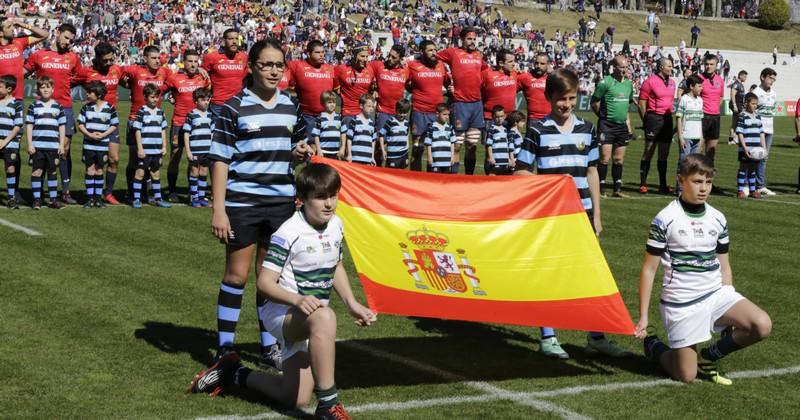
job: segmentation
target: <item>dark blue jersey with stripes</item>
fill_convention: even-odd
[[[59,126],[66,126],[66,117],[62,106],[52,99],[46,103],[38,100],[31,103],[28,108],[28,112],[25,118],[26,124],[32,125],[32,142],[34,147],[38,150],[58,150],[60,141]]]
[[[571,133],[562,133],[553,119],[549,116],[544,119],[533,124],[528,130],[517,160],[517,169],[528,170],[532,171],[535,165],[538,174],[566,174],[572,177],[577,187],[583,206],[587,211],[592,209],[592,205],[588,180],[588,167],[597,165],[599,157],[598,142],[593,125],[589,122],[575,116],[573,128]]]
[[[211,114],[208,110],[204,111],[194,108],[187,116],[183,126],[183,131],[189,134],[189,149],[193,155],[204,155],[208,154],[211,147],[212,139],[212,135],[215,125],[214,121]],[[179,140],[183,143],[183,138]]]
[[[736,126],[736,134],[743,134],[745,146],[749,148],[762,146],[760,141],[761,135],[764,131],[760,115],[755,113],[751,114],[742,111],[739,115]],[[740,144],[739,151],[744,152]]]
[[[514,154],[515,158],[518,158],[522,145],[524,138],[518,129],[515,127],[509,130],[509,140],[513,143],[514,147]]]
[[[433,121],[428,127],[423,136],[425,146],[431,146],[431,155],[433,162],[433,167],[447,167],[451,166],[452,154],[452,145],[456,143],[457,139],[451,125],[446,123],[442,124],[437,121]]]
[[[402,159],[408,156],[409,127],[407,119],[400,120],[396,116],[392,116],[384,125],[379,134],[384,139],[387,155],[387,159]]]
[[[136,119],[133,124],[133,129],[141,132],[141,140],[142,146],[146,155],[161,155],[161,151],[163,144],[162,133],[168,126],[165,114],[160,108],[150,108],[144,105],[137,113]]]
[[[306,125],[299,111],[298,102],[283,92],[278,92],[278,97],[273,104],[268,104],[245,88],[225,103],[215,124],[209,158],[229,165],[226,198],[226,207],[248,207],[292,203],[295,195],[292,160],[292,151],[300,141],[305,139]]]
[[[17,134],[5,147],[5,149],[12,150],[18,150],[23,129],[24,120],[23,119],[24,106],[22,100],[12,99],[6,103],[0,103],[0,139],[4,139],[9,136],[15,127],[20,128]]]
[[[312,132],[312,137],[319,137],[319,141],[318,145],[324,154],[335,154],[340,150],[341,142],[341,134],[342,122],[341,115],[335,112],[331,114],[321,113],[316,119]]]
[[[510,167],[510,155],[514,153],[514,146],[513,141],[509,135],[510,133],[503,124],[493,124],[487,133],[486,138],[486,146],[492,148],[492,155],[495,161],[494,166],[500,168]]]
[[[118,128],[119,124],[117,113],[113,106],[109,102],[104,102],[101,108],[98,111],[96,103],[87,103],[81,108],[78,119],[78,124],[84,126],[86,130],[92,133],[103,133],[113,126]],[[103,152],[107,152],[110,136],[97,140],[84,136],[83,146],[84,150]]]
[[[352,162],[356,163],[369,164],[373,162],[373,149],[374,143],[377,137],[373,121],[371,118],[364,120],[360,114],[351,119],[345,127],[341,128],[351,142],[351,148]]]

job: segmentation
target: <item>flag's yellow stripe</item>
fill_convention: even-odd
[[[587,218],[584,213],[531,220],[515,220],[495,222],[449,222],[438,220],[423,220],[378,214],[340,202],[337,212],[345,223],[346,240],[358,271],[384,286],[408,291],[474,299],[486,299],[505,301],[542,301],[587,298],[615,294],[618,290]],[[469,289],[464,293],[447,293],[433,288],[428,276],[421,269],[418,275],[428,290],[419,289],[406,264],[401,243],[407,245],[406,252],[416,261],[414,249],[420,249],[406,237],[408,232],[424,228],[446,235],[449,241],[443,252],[451,254],[461,263],[457,249],[464,249],[469,265],[474,266],[485,296],[474,294],[472,284],[464,277]]]

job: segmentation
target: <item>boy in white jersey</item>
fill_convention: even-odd
[[[757,112],[761,119],[765,136],[765,141],[767,152],[767,157],[759,161],[756,176],[757,188],[761,195],[766,196],[773,196],[776,194],[766,186],[766,168],[774,133],[774,114],[776,106],[777,95],[775,91],[772,87],[778,75],[774,69],[768,67],[763,69],[760,75],[760,85],[751,91],[758,97],[758,103]]]
[[[725,216],[705,202],[711,191],[714,172],[713,162],[707,157],[699,154],[690,154],[680,162],[678,177],[682,190],[678,199],[672,202],[658,214],[652,222],[640,279],[639,301],[640,317],[635,330],[636,337],[644,340],[644,354],[652,361],[659,363],[674,380],[691,383],[698,375],[718,384],[729,385],[733,382],[719,370],[719,360],[726,355],[762,340],[771,333],[772,323],[767,313],[734,290],[728,253],[729,239]],[[647,335],[650,298],[659,260],[665,269],[660,302],[660,314],[668,339],[668,346],[655,335]],[[698,352],[697,345],[712,338],[711,331],[723,333],[718,341]]]
[[[269,333],[276,337],[282,352],[282,376],[275,376],[243,367],[237,354],[233,352],[226,353],[213,365],[196,376],[190,385],[188,392],[209,392],[215,395],[225,387],[232,385],[253,390],[276,402],[292,407],[303,408],[309,403],[313,392],[318,401],[315,419],[349,419],[339,401],[334,379],[336,316],[328,303],[331,289],[335,290],[359,326],[369,326],[378,319],[373,312],[355,300],[342,261],[343,237],[343,224],[335,214],[341,179],[333,167],[322,164],[309,164],[299,175],[296,182],[298,198],[302,207],[273,234],[257,285],[258,289],[269,300],[262,309],[262,320]]]
[[[675,113],[677,125],[677,133],[680,149],[679,163],[686,156],[695,153],[700,153],[704,148],[704,144],[702,124],[703,114],[703,100],[701,95],[703,87],[703,83],[699,76],[692,74],[686,78],[686,92],[680,99]],[[680,184],[677,184],[676,191],[680,194]]]

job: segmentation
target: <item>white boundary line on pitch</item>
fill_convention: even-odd
[[[484,382],[463,382],[463,384],[489,393],[475,396],[464,396],[394,402],[370,403],[348,407],[347,410],[352,413],[391,411],[395,411],[461,404],[508,400],[555,414],[567,419],[585,419],[589,418],[547,401],[538,400],[537,398],[550,398],[568,395],[576,395],[594,391],[609,392],[627,389],[641,389],[662,386],[682,386],[686,384],[668,379],[614,383],[569,387],[546,391],[521,392],[507,391]],[[368,352],[379,357],[385,357],[393,361],[434,374],[445,374],[447,379],[461,378],[461,376],[421,362],[352,342],[340,341],[341,343],[360,351]],[[792,367],[732,372],[727,376],[734,379],[762,378],[800,373],[800,364]],[[199,420],[254,420],[280,418],[285,418],[287,414],[272,411],[249,416],[229,415],[197,418]],[[313,411],[307,410],[303,413],[309,414]]]
[[[14,223],[1,218],[0,219],[0,225],[8,227],[12,229],[26,234],[30,236],[42,236],[42,233],[32,229]]]

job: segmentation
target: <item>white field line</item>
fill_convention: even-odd
[[[0,219],[0,225],[2,225],[12,229],[26,234],[30,236],[42,236],[42,233],[32,229],[14,223],[1,218]]]

